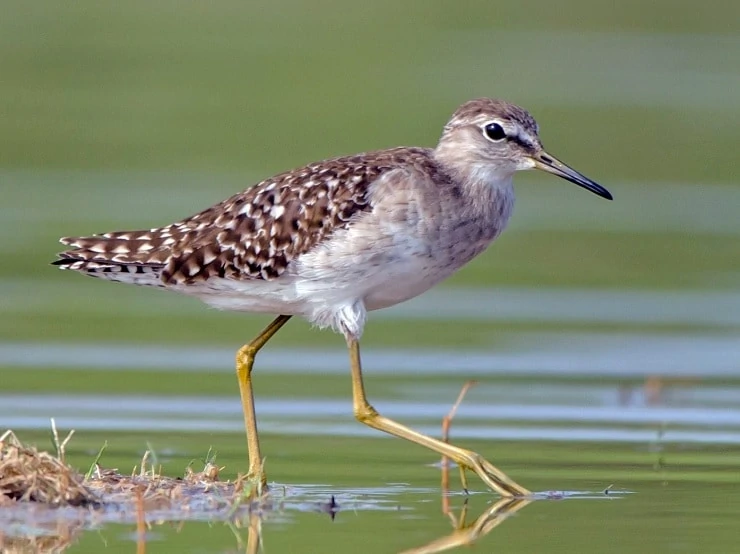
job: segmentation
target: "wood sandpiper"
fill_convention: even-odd
[[[426,447],[457,462],[466,489],[465,469],[474,471],[490,488],[505,496],[526,496],[530,493],[477,453],[426,436],[379,414],[367,400],[363,382],[359,344],[369,311],[395,305],[425,292],[481,253],[505,229],[514,205],[512,178],[515,171],[536,168],[556,175],[607,199],[613,198],[607,190],[542,150],[536,122],[526,110],[503,101],[484,98],[466,102],[454,112],[435,148],[401,147],[325,160],[271,177],[197,214],[164,227],[61,239],[69,248],[53,264],[106,280],[168,289],[191,295],[220,309],[279,314],[255,339],[237,351],[236,367],[246,428],[250,478],[265,486],[266,482],[257,428],[251,376],[255,355],[292,316],[301,316],[320,328],[329,327],[344,336],[348,345],[355,418],[366,425]]]

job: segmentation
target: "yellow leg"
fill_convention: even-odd
[[[266,476],[263,469],[263,462],[260,449],[251,379],[251,372],[256,354],[292,316],[281,315],[274,320],[253,340],[238,350],[236,357],[236,371],[239,385],[246,430],[249,461],[248,479],[258,479],[262,486],[266,486]]]
[[[262,536],[261,517],[259,513],[249,513],[249,521],[247,545],[246,554],[258,554],[263,551],[262,544]]]
[[[426,447],[453,460],[461,467],[461,471],[469,469],[476,473],[487,485],[505,497],[523,497],[531,495],[530,491],[519,485],[497,468],[477,453],[451,445],[420,433],[380,415],[367,401],[362,376],[359,341],[349,338],[348,343],[352,376],[353,398],[353,405],[355,417],[361,422],[373,428],[410,441]]]

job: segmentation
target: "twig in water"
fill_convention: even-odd
[[[452,421],[468,390],[478,383],[474,380],[470,380],[465,382],[458,396],[449,413],[442,419],[442,439],[445,443],[449,443],[449,433]],[[449,487],[449,473],[448,460],[446,456],[442,456],[441,465],[442,463],[442,481],[441,485],[443,496],[443,513],[449,514],[449,501],[448,497]],[[461,478],[463,482],[463,487],[467,490],[466,481],[464,475],[464,471],[461,467]]]

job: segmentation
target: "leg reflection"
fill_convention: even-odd
[[[459,518],[455,517],[451,511],[447,513],[453,524],[453,532],[422,546],[404,552],[401,554],[430,554],[447,551],[462,546],[468,546],[474,543],[497,527],[510,515],[520,510],[532,502],[532,499],[520,498],[504,498],[489,507],[471,524],[466,524],[467,506],[467,500],[463,507]]]

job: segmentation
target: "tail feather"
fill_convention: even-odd
[[[94,277],[103,278],[107,280],[145,285],[164,286],[160,278],[161,273],[172,251],[160,235],[155,241],[152,231],[110,233],[85,237],[63,237],[59,242],[73,248],[58,254],[58,259],[51,264],[63,269],[69,269]]]

